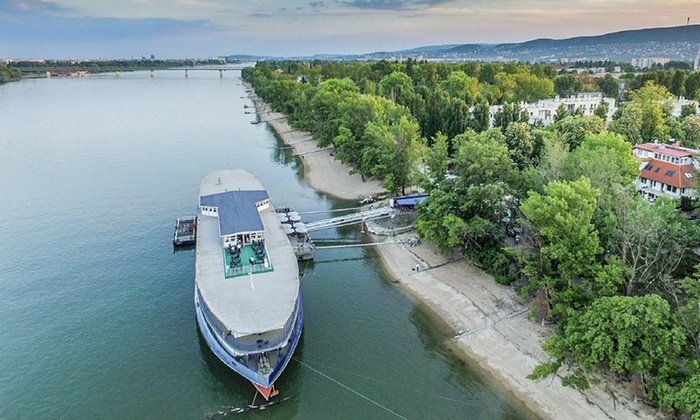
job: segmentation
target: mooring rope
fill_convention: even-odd
[[[355,390],[331,377],[307,364],[299,359],[295,357],[293,359],[302,365],[308,368],[314,372],[333,382],[349,391],[373,404],[379,407],[401,419],[408,420],[407,418],[394,411],[378,402]]]
[[[391,382],[359,374],[341,369],[335,368],[322,363],[314,362],[315,366],[322,366],[323,368],[346,374],[352,376],[381,384],[390,385],[396,388],[402,389],[413,392],[425,397],[429,397],[442,400],[467,405],[472,406],[475,404],[471,401],[467,401],[444,396],[435,394],[427,393],[421,390],[411,387],[398,385]]]

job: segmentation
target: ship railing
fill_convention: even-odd
[[[272,271],[272,265],[268,263],[267,265],[263,264],[258,264],[248,265],[237,267],[233,267],[227,266],[226,268],[225,277],[229,278],[234,277],[265,272]]]
[[[286,324],[282,332],[273,339],[256,339],[255,341],[251,341],[254,336],[247,339],[238,339],[231,336],[224,337],[224,339],[231,347],[240,351],[254,353],[273,350],[278,348],[285,344],[295,325],[295,321],[297,317],[298,307],[298,301],[293,314]]]

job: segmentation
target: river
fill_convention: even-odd
[[[266,186],[273,203],[302,211],[335,209],[354,205],[318,193],[304,184],[299,165],[265,124],[250,124],[256,118],[243,107],[250,104],[237,72],[190,72],[188,80],[181,72],[159,71],[153,79],[145,72],[97,75],[84,78],[35,79],[0,85],[0,418],[197,418],[235,417],[236,407],[245,407],[254,396],[251,385],[226,368],[209,350],[197,330],[193,301],[194,251],[172,251],[171,238],[175,217],[195,214],[198,183],[207,173],[220,168],[244,168],[255,174]],[[265,410],[245,413],[260,418],[440,418],[515,419],[530,415],[522,407],[451,354],[443,344],[450,334],[386,277],[373,250],[365,248],[318,250],[315,263],[299,263],[305,307],[305,331],[296,356],[277,383],[284,401]],[[315,233],[317,241],[366,241],[355,226]]]

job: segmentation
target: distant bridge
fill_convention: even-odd
[[[244,65],[204,65],[200,66],[184,66],[168,68],[160,69],[155,69],[156,71],[160,71],[177,70],[181,71],[185,70],[190,71],[229,71],[231,70],[238,71],[250,66]]]
[[[165,71],[182,71],[186,72],[193,71],[219,71],[220,74],[226,71],[239,71],[252,65],[232,65],[220,64],[218,65],[177,66],[166,68],[146,68],[124,69],[115,68],[111,69],[103,69],[97,70],[94,74],[114,73],[144,71],[156,72]],[[11,68],[19,70],[24,74],[31,73],[38,73],[42,74],[47,73],[63,75],[78,74],[89,70],[78,66],[74,68],[68,68],[64,66],[60,66],[52,67],[48,66],[44,67],[18,66],[12,66]]]

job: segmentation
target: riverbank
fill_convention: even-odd
[[[425,244],[411,247],[399,244],[375,247],[389,275],[408,292],[422,302],[454,331],[454,337],[446,344],[470,365],[476,365],[537,415],[544,418],[561,419],[589,419],[609,418],[620,419],[657,418],[652,410],[630,398],[626,389],[618,384],[602,381],[583,392],[562,385],[560,377],[534,382],[525,378],[536,365],[548,359],[539,345],[550,332],[548,328],[534,323],[527,319],[528,308],[520,303],[516,294],[511,288],[498,285],[490,275],[465,260],[451,261],[439,253],[435,247]],[[268,122],[285,144],[289,144],[302,159],[305,177],[310,186],[337,197],[351,199],[380,192],[356,175],[350,175],[348,167],[334,160],[328,150],[318,149],[310,134],[296,131],[289,127],[283,114],[270,112],[263,101],[251,94],[262,121]],[[392,237],[372,236],[374,241],[392,241],[414,237],[411,232]]]
[[[310,133],[297,130],[290,126],[284,114],[272,112],[264,101],[251,92],[250,97],[254,104],[260,121],[268,123],[285,145],[289,146],[295,156],[299,156],[303,164],[304,176],[307,183],[313,188],[324,193],[343,199],[356,200],[365,197],[379,194],[385,191],[381,184],[377,181],[363,180],[359,173],[351,174],[352,168],[335,159],[332,154],[333,148],[319,148]]]

